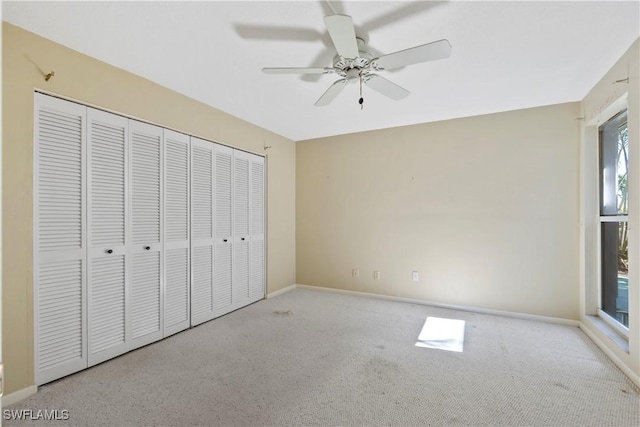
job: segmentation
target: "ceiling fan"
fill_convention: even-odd
[[[376,73],[380,71],[399,68],[418,63],[447,58],[450,56],[452,47],[449,41],[445,39],[376,57],[367,51],[364,40],[356,36],[352,17],[345,15],[335,14],[324,17],[324,21],[337,53],[334,58],[332,67],[305,68],[301,67],[276,68],[268,67],[261,70],[267,74],[336,74],[342,78],[334,82],[316,102],[314,106],[325,106],[331,103],[342,91],[347,84],[360,83],[360,95],[359,104],[363,105],[362,88],[363,84],[392,99],[399,100],[408,96],[410,92]]]

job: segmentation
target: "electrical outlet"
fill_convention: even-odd
[[[412,274],[412,280],[415,281],[419,281],[419,272],[417,271],[413,271]]]
[[[360,277],[359,272],[359,270],[357,269],[352,269],[352,277],[358,279]]]
[[[374,271],[374,280],[380,280],[381,278],[381,276],[380,271]]]

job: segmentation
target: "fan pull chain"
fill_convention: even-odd
[[[362,96],[362,87],[363,81],[362,74],[360,74],[360,80],[359,78],[360,88],[360,94],[359,103],[362,111],[363,107],[364,100]]]

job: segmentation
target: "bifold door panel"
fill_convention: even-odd
[[[127,238],[129,203],[127,195],[129,186],[128,163],[128,138],[129,120],[120,116],[88,108],[88,142],[87,146],[88,168],[88,193],[87,197],[88,217],[87,235],[89,252],[88,257],[88,362],[90,366],[113,357],[128,350],[129,339],[126,332],[128,305],[127,307],[128,284],[127,275],[129,258],[127,254]]]
[[[233,150],[227,147],[216,147],[215,156],[215,228],[214,283],[214,311],[216,317],[233,310],[232,302],[232,261],[233,233],[232,229],[233,221],[233,188],[232,184]]]
[[[233,295],[234,305],[245,305],[249,303],[249,245],[250,241],[249,220],[250,189],[249,186],[249,173],[250,155],[243,152],[234,152],[234,216],[233,239],[234,252],[233,261]]]
[[[34,350],[36,384],[40,385],[101,362],[265,298],[265,177],[264,158],[167,129],[46,95],[35,93],[34,104]]]
[[[188,328],[190,324],[189,278],[190,242],[189,230],[190,226],[190,203],[189,199],[190,179],[189,175],[190,159],[190,139],[187,135],[165,129],[164,134],[164,269],[164,337]]]
[[[192,260],[191,265],[192,288],[191,297],[191,323],[195,325],[214,318],[213,293],[214,261],[213,257],[214,233],[214,167],[215,161],[214,144],[192,137],[191,142],[191,216],[192,220],[191,235]]]
[[[250,245],[249,302],[251,303],[264,298],[265,292],[265,180],[264,158],[253,155],[250,158]]]
[[[162,218],[161,214],[162,200],[162,157],[163,128],[130,120],[130,173],[131,189],[130,193],[131,213],[131,241],[129,247],[131,258],[130,292],[131,310],[131,338],[133,347],[138,347],[163,338],[162,323],[163,307],[161,259],[162,243]]]
[[[87,366],[87,357],[85,341],[86,327],[86,208],[85,204],[86,142],[86,108],[54,98],[36,96],[34,107],[34,280],[37,285],[34,289],[34,325],[35,379],[38,384],[44,383],[76,371]]]

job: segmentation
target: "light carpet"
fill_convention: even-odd
[[[467,425],[640,426],[640,395],[638,389],[578,328],[376,299],[298,289],[269,300],[264,300],[212,321],[40,388],[37,394],[5,409],[56,409],[69,411],[69,420],[55,423],[3,421],[5,426],[22,425],[226,425],[250,426],[269,425]],[[464,352],[458,353],[414,346],[427,315],[466,321]]]

